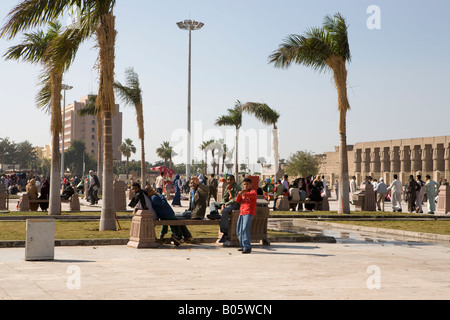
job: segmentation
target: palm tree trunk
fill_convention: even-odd
[[[97,141],[98,145],[97,156],[97,175],[99,179],[99,181],[102,181],[103,173],[102,174],[103,168],[103,160],[102,162],[103,156],[102,140],[103,134],[103,123],[102,118],[100,113],[98,113],[96,117],[97,119]],[[103,193],[101,188],[98,192],[99,196]]]
[[[106,111],[104,114],[104,146],[103,169],[103,180],[102,185],[103,189],[101,217],[100,224],[100,231],[116,231],[115,210],[115,205],[113,183],[113,159],[112,136],[112,116],[110,111]]]
[[[339,109],[339,133],[340,137],[339,160],[340,165],[339,170],[340,179],[339,186],[339,195],[340,195],[338,203],[339,204],[338,211],[339,214],[350,214],[349,191],[348,157],[347,147],[346,122],[346,115],[350,107],[348,99],[347,84],[347,71],[345,65],[345,61],[335,60],[332,68],[334,72],[335,82],[338,91]]]
[[[62,74],[55,73],[51,75],[51,104],[52,102],[51,119],[52,145],[51,174],[50,179],[49,208],[49,216],[61,215],[61,201],[60,196],[61,184],[60,161],[60,149],[59,136],[61,132],[63,134],[61,101],[62,79]]]
[[[145,188],[146,186],[147,177],[146,170],[145,151],[145,148],[144,139],[141,139],[141,184],[142,188]]]
[[[239,147],[238,149],[239,135],[240,129],[236,128],[236,140],[235,147],[236,145],[235,156],[235,180],[238,184],[239,182],[239,175],[238,158],[238,153]]]
[[[103,165],[103,188],[101,217],[99,231],[116,231],[115,209],[115,205],[113,183],[114,178],[113,173],[113,158],[112,135],[112,121],[115,111],[115,103],[113,83],[114,83],[115,53],[115,41],[116,37],[115,24],[115,18],[112,12],[101,17],[99,26],[96,31],[99,45],[100,82],[97,107],[98,106],[102,112],[104,121],[103,125],[104,129],[103,134],[104,142],[103,146],[104,150]]]

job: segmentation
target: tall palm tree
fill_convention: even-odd
[[[126,80],[126,85],[122,85],[121,83],[117,81],[114,83],[114,87],[120,98],[127,104],[133,105],[135,108],[137,119],[138,130],[139,138],[141,141],[141,179],[142,187],[145,187],[146,181],[146,172],[145,149],[144,139],[145,139],[144,121],[143,110],[143,105],[142,90],[140,86],[139,76],[132,67],[125,70]]]
[[[113,85],[114,81],[115,53],[115,43],[116,37],[114,9],[116,0],[50,0],[46,1],[38,0],[23,0],[10,11],[6,23],[1,30],[0,37],[6,36],[11,39],[19,33],[54,20],[63,15],[67,10],[75,5],[80,6],[80,21],[67,34],[67,39],[74,38],[81,41],[86,40],[95,34],[99,53],[98,63],[99,67],[99,91],[96,104],[99,112],[103,117],[104,133],[103,185],[103,199],[99,231],[116,231],[116,225],[113,187],[113,158],[112,135],[112,119],[115,114],[115,101]]]
[[[96,116],[97,134],[97,174],[100,180],[102,177],[102,173],[103,163],[102,158],[103,160],[102,147],[103,127],[101,115],[97,110],[96,103],[97,99],[97,95],[89,95],[86,105],[76,113],[80,116],[85,116],[87,115]]]
[[[25,33],[24,40],[21,44],[11,47],[4,56],[8,60],[19,60],[35,64],[39,64],[43,66],[43,70],[40,78],[42,86],[36,97],[38,108],[44,109],[51,114],[52,154],[51,165],[50,188],[49,215],[61,215],[60,194],[61,175],[59,170],[60,168],[60,147],[59,138],[63,130],[62,121],[61,96],[63,77],[64,72],[68,69],[75,56],[79,46],[79,41],[66,42],[67,38],[62,37],[64,31],[60,22],[50,22],[47,33],[41,30],[29,33]]]
[[[166,141],[164,141],[159,148],[157,148],[156,152],[158,156],[159,157],[164,160],[165,164],[169,159],[169,168],[172,168],[172,158],[175,154],[171,145],[170,147],[170,142]]]
[[[222,146],[222,173],[225,173],[225,163],[228,151],[228,146],[224,143]]]
[[[268,125],[273,125],[273,141],[272,145],[274,160],[275,172],[275,176],[279,170],[279,151],[278,130],[277,123],[281,115],[275,110],[271,108],[266,104],[260,103],[248,102],[243,106],[243,110],[250,114],[254,115],[257,119]]]
[[[205,162],[204,173],[206,176],[207,172],[207,168],[208,166],[207,159],[207,154],[209,150],[209,146],[215,141],[212,139],[211,140],[205,141],[203,141],[199,148],[201,150],[205,153]]]
[[[348,162],[346,128],[346,116],[350,106],[348,99],[347,80],[347,71],[346,64],[351,61],[351,55],[348,37],[348,27],[345,19],[339,12],[331,16],[326,16],[324,20],[322,28],[311,28],[302,35],[291,35],[285,39],[278,49],[269,58],[270,63],[274,63],[275,67],[283,68],[287,68],[293,63],[304,65],[320,72],[327,71],[332,71],[338,95],[340,147],[339,151],[340,159],[340,174],[339,193],[341,196],[339,200],[339,214],[350,213],[349,196]]]
[[[238,154],[239,132],[242,125],[242,121],[243,107],[240,101],[237,101],[233,109],[228,109],[228,115],[223,115],[218,118],[215,123],[216,126],[234,126],[236,130],[235,151],[235,166],[234,164],[236,182],[239,180],[238,174],[239,170],[238,163]]]
[[[136,148],[133,144],[133,141],[130,139],[125,139],[125,140],[118,148],[122,155],[126,157],[126,178],[128,181],[129,175],[129,157],[130,159],[132,153],[136,153]]]

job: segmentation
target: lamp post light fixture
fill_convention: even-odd
[[[191,53],[192,43],[192,31],[199,30],[204,26],[204,23],[192,20],[183,20],[185,21],[178,22],[177,25],[180,29],[189,31],[189,51],[188,74],[188,118],[187,122],[188,134],[187,156],[186,171],[186,175],[187,179],[190,179],[191,171],[191,57],[192,57]]]
[[[65,84],[62,85],[62,89],[64,92],[63,112],[62,126],[63,130],[62,135],[62,144],[61,163],[61,181],[63,181],[65,172],[64,166],[65,167],[64,161],[65,145],[65,124],[66,120],[65,119],[66,99],[66,91],[73,89],[73,87]]]

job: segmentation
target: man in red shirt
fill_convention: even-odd
[[[257,194],[255,190],[252,190],[252,183],[251,179],[246,178],[243,183],[243,190],[239,192],[239,193],[236,199],[236,202],[240,203],[240,216],[238,220],[237,227],[237,234],[240,242],[241,248],[238,250],[245,254],[251,253],[250,231],[251,223],[253,218],[256,213],[257,203]]]

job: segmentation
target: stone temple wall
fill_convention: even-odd
[[[450,136],[444,136],[440,137],[418,138],[358,143],[348,147],[349,177],[356,176],[358,184],[363,180],[365,176],[371,176],[375,179],[383,178],[388,185],[393,179],[393,175],[398,174],[399,178],[402,182],[406,182],[410,175],[414,175],[421,174],[423,181],[428,173],[435,181],[439,181],[440,178],[450,180]],[[339,147],[336,147],[335,152],[326,152],[324,155],[324,161],[321,168],[321,174],[327,176],[330,182],[339,178]]]

